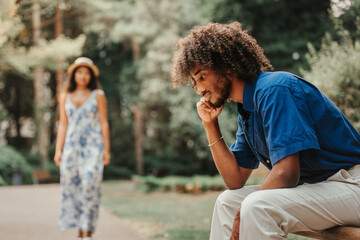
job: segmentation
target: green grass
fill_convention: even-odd
[[[154,191],[161,191],[165,192],[169,191],[171,192],[186,193],[200,193],[210,191],[222,191],[226,189],[226,187],[220,175],[215,176],[199,176],[187,177],[171,176],[162,178],[158,178],[153,176],[148,176],[144,177],[140,176],[134,176],[133,179],[137,186],[137,189],[147,193]]]
[[[105,181],[102,190],[103,194],[102,201],[103,206],[114,213],[120,218],[128,221],[143,234],[147,236],[151,239],[184,240],[205,240],[209,239],[210,226],[213,208],[216,198],[220,192],[208,192],[200,194],[183,194],[171,192],[155,192],[145,193],[137,190],[134,182],[128,181]],[[298,240],[310,239],[292,235],[287,239]]]

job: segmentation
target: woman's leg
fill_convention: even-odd
[[[82,238],[83,232],[80,228],[78,231],[78,238]]]
[[[98,217],[98,213],[100,205],[101,191],[101,186],[103,170],[103,165],[100,159],[97,155],[91,156],[85,155],[86,158],[81,160],[82,168],[80,168],[81,184],[81,190],[79,193],[82,207],[82,211],[79,220],[79,226],[83,231],[87,230],[94,233]]]
[[[82,238],[89,237],[93,236],[92,235],[92,231],[90,230],[85,230],[84,232],[83,230],[82,237]]]

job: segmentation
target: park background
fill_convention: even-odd
[[[53,161],[58,120],[57,98],[66,78],[66,69],[77,56],[89,56],[100,69],[99,79],[108,101],[108,113],[111,136],[111,164],[104,169],[104,180],[128,180],[145,183],[140,188],[144,193],[157,189],[184,191],[199,191],[191,181],[201,181],[200,191],[221,190],[219,177],[208,149],[206,136],[196,112],[196,103],[199,99],[188,86],[172,89],[170,76],[171,60],[177,41],[186,35],[193,26],[216,22],[224,23],[238,21],[257,39],[276,70],[289,71],[302,76],[320,88],[344,113],[356,128],[360,131],[360,30],[360,0],[242,0],[72,0],[0,0],[0,185],[33,184],[32,171],[43,168],[56,178],[60,174]],[[220,123],[225,140],[229,145],[234,141],[237,115],[235,103],[226,104],[220,119]],[[119,187],[122,183],[109,182],[108,189]],[[183,182],[185,187],[181,189],[175,187],[178,182]],[[199,239],[189,233],[191,237],[181,239]],[[164,184],[159,177],[167,177]]]

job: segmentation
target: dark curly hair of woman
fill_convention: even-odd
[[[210,69],[214,70],[218,77],[222,77],[229,74],[234,74],[238,78],[245,81],[250,81],[259,74],[259,70],[270,71],[273,69],[271,64],[264,54],[263,50],[254,38],[250,36],[246,30],[242,30],[239,21],[228,24],[210,23],[205,26],[197,26],[192,29],[187,37],[180,39],[177,45],[177,51],[173,59],[172,80],[174,87],[178,87],[184,83],[195,86],[195,81],[191,76],[190,72],[195,66],[199,65],[206,69]]]

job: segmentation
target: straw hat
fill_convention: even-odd
[[[89,67],[92,71],[94,73],[95,77],[98,77],[99,75],[99,69],[95,66],[93,62],[90,58],[84,57],[80,57],[76,59],[73,64],[70,65],[67,70],[67,74],[70,76],[71,76],[74,70],[78,67],[82,66]]]

